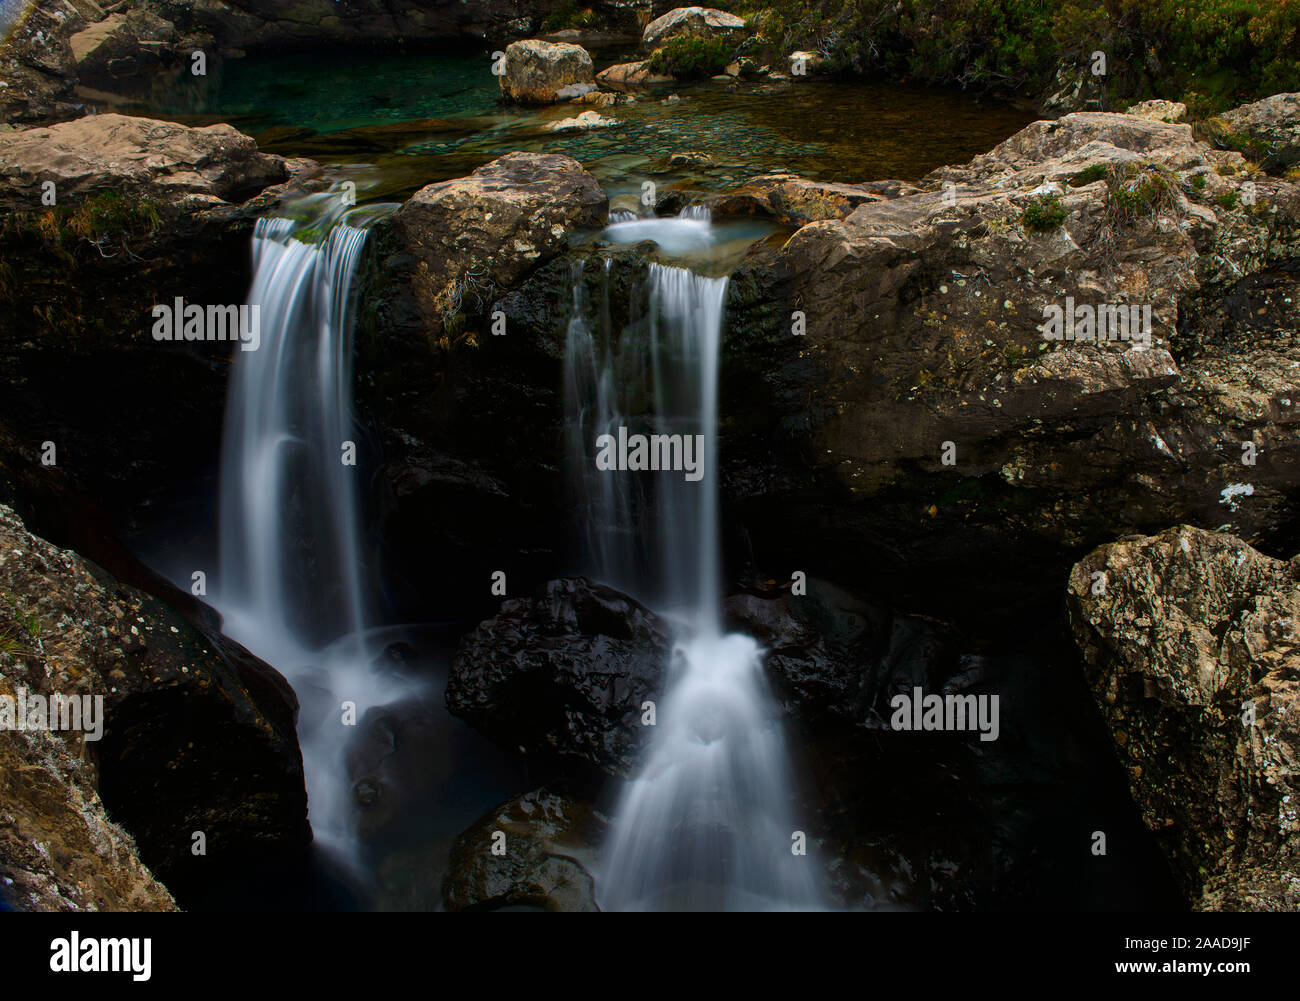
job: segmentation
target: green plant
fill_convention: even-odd
[[[1204,190],[1207,184],[1206,175],[1203,173],[1198,173],[1191,178],[1191,185],[1193,189],[1199,192]]]
[[[568,29],[583,29],[595,27],[599,24],[599,15],[593,10],[589,8],[581,8],[572,0],[565,0],[543,20],[542,27],[547,32],[552,32]]]
[[[1230,190],[1220,194],[1215,198],[1215,202],[1223,208],[1230,210],[1236,208],[1239,200],[1238,193],[1234,190]]]
[[[726,41],[714,38],[705,39],[679,36],[668,41],[664,46],[653,53],[649,61],[649,68],[653,73],[670,75],[679,79],[697,79],[719,75],[732,60],[734,50]]]
[[[1109,220],[1115,225],[1133,225],[1143,219],[1151,218],[1162,212],[1176,211],[1180,205],[1177,177],[1165,168],[1153,164],[1139,165],[1130,163],[1111,167],[1107,172]]]
[[[1028,230],[1041,233],[1053,231],[1062,225],[1068,216],[1060,195],[1049,195],[1035,198],[1026,206],[1021,216],[1021,224]]]
[[[1106,176],[1107,166],[1101,162],[1089,166],[1071,176],[1068,180],[1069,186],[1077,188],[1101,180]]]

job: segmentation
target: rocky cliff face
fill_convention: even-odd
[[[1069,583],[1069,612],[1090,680],[1147,826],[1157,835],[1195,906],[1209,910],[1295,910],[1300,908],[1300,822],[1295,801],[1300,788],[1300,718],[1296,674],[1300,661],[1300,563],[1268,558],[1235,536],[1182,526],[1156,536],[1125,539],[1099,548],[1074,566]]]
[[[49,703],[54,695],[102,699],[99,733],[87,740],[84,729],[45,727],[26,733],[0,728],[2,752],[30,782],[19,782],[16,797],[4,804],[28,831],[48,830],[58,846],[40,857],[7,842],[0,863],[21,871],[21,906],[98,907],[170,906],[170,899],[142,867],[131,843],[103,814],[130,830],[148,868],[180,890],[215,883],[246,865],[297,857],[310,841],[301,760],[294,730],[298,702],[278,673],[211,629],[197,626],[157,599],[113,579],[99,567],[30,533],[10,508],[0,506],[0,694]],[[206,853],[193,852],[195,832],[204,834]]]

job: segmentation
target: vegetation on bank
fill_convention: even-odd
[[[721,74],[733,58],[734,46],[719,38],[700,38],[679,36],[672,39],[652,54],[649,61],[649,68],[652,73],[672,76],[679,79],[701,79]]]
[[[1183,100],[1195,118],[1277,92],[1300,90],[1300,0],[1202,0],[1191,4],[1175,0],[784,0],[774,5],[755,0],[738,8],[753,15],[760,42],[784,53],[804,48],[821,54],[827,72],[862,74],[1031,95],[1047,94],[1058,87],[1057,70],[1063,61],[1075,65],[1074,79],[1084,74],[1095,100],[1109,109],[1152,97]],[[1091,77],[1092,53],[1106,53],[1106,75]]]

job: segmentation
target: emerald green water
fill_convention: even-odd
[[[961,162],[992,147],[1032,119],[1024,112],[957,92],[872,83],[811,80],[731,84],[713,81],[662,86],[642,93],[637,102],[597,111],[619,122],[610,129],[562,134],[546,132],[545,123],[590,109],[576,104],[529,110],[500,105],[489,54],[327,52],[230,60],[210,66],[208,78],[182,76],[157,83],[152,93],[86,94],[94,106],[196,124],[227,122],[254,136],[268,152],[313,157],[373,198],[401,198],[427,183],[463,175],[491,159],[514,150],[567,153],[582,162],[612,194],[638,190],[643,180],[719,190],[763,172],[788,171],[817,179],[853,182],[891,177],[913,181],[941,164]],[[706,153],[712,164],[670,171],[667,160],[673,152]],[[597,67],[637,56],[635,51],[594,53]]]

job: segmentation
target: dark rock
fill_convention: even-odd
[[[666,627],[653,612],[616,590],[580,577],[549,582],[534,598],[504,600],[498,614],[465,637],[454,659],[446,693],[448,709],[500,744],[587,762],[611,775],[628,776],[647,737],[640,720],[642,702],[656,697],[672,650]]]
[[[64,738],[72,755],[83,759],[111,818],[132,832],[144,862],[182,898],[191,887],[216,884],[245,864],[300,856],[310,841],[301,759],[294,730],[297,703],[285,680],[238,645],[188,620],[157,599],[115,580],[96,565],[31,535],[9,508],[1,508],[2,550],[0,554],[0,587],[6,598],[0,629],[11,641],[4,672],[10,687],[21,685],[31,692],[103,696],[106,720],[101,741],[85,742],[77,732]],[[207,856],[193,856],[191,836],[197,830],[206,834]]]

